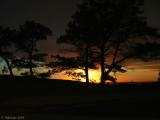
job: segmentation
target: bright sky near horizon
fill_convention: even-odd
[[[116,73],[117,82],[154,82],[158,81],[159,75],[158,75],[160,71],[160,61],[145,62],[139,61],[135,61],[137,62],[132,62],[127,65],[126,68],[127,72],[123,73]],[[100,72],[100,68],[96,70],[92,69],[89,70],[89,77],[91,81],[99,82],[100,81],[100,77],[101,73]],[[67,76],[66,74],[65,76],[65,72],[64,72],[60,74],[56,74],[52,76],[52,78],[59,79],[64,79],[68,80],[68,79],[72,80],[72,78]],[[85,79],[82,79],[83,82],[85,82]],[[81,72],[83,71],[79,70],[77,71]]]

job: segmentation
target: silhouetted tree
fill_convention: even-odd
[[[5,62],[8,68],[8,70],[11,76],[13,76],[12,65],[12,59],[14,59],[13,50],[10,49],[13,44],[14,38],[15,30],[11,30],[10,28],[4,28],[0,27],[0,56]]]
[[[102,73],[101,78],[101,82],[102,86],[105,82],[105,81],[104,77],[109,75],[110,72],[118,65],[125,60],[134,56],[129,53],[127,54],[123,54],[124,51],[129,50],[130,45],[134,44],[135,40],[135,39],[139,38],[144,40],[143,36],[148,35],[150,35],[156,31],[157,30],[153,29],[147,25],[145,17],[143,15],[143,9],[142,11],[141,7],[143,4],[143,0],[129,0],[131,1],[125,0],[118,0],[114,1],[110,0],[107,1],[103,0],[101,1],[96,1],[97,6],[95,7],[97,14],[97,20],[100,24],[98,25],[99,27],[98,31],[100,31],[100,36],[103,36],[101,40],[100,47],[100,56],[101,71]],[[106,58],[105,54],[108,53],[109,55],[110,51],[112,54],[112,58],[110,66],[106,72],[105,68],[105,58]]]
[[[36,63],[33,63],[34,60],[35,62],[41,60],[39,61],[43,61],[43,60],[46,55],[47,54],[38,53],[37,54],[38,50],[36,47],[38,41],[42,40],[46,40],[48,36],[52,34],[51,30],[47,27],[44,26],[40,24],[35,22],[36,21],[26,21],[25,24],[24,24],[20,26],[18,31],[20,32],[18,33],[17,38],[16,47],[22,51],[27,54],[27,57],[23,58],[25,59],[24,63],[25,62],[26,67],[28,67],[30,71],[30,75],[33,76],[34,76],[34,72],[32,68],[35,67],[36,67]]]
[[[126,59],[135,57],[136,54],[130,50],[131,46],[139,39],[144,40],[140,42],[145,42],[147,36],[157,36],[157,30],[148,26],[145,17],[143,16],[143,12],[142,8],[144,1],[142,0],[114,0],[116,1],[110,0],[84,0],[78,7],[77,11],[72,17],[72,21],[70,22],[66,31],[67,39],[62,38],[60,42],[64,43],[68,43],[77,47],[85,45],[86,46],[85,57],[87,62],[89,53],[88,55],[87,53],[89,47],[90,49],[92,45],[97,47],[100,52],[100,56],[98,56],[100,60],[101,70],[101,84],[104,85],[106,80],[111,77],[109,75],[117,66],[121,66],[120,64]],[[112,62],[107,65],[106,63],[106,58],[110,58]],[[87,63],[85,61],[86,67],[87,69]],[[84,51],[84,48],[80,49]]]
[[[69,23],[67,28],[66,31],[65,35],[61,36],[58,40],[57,42],[60,43],[64,43],[69,44],[74,46],[75,48],[74,53],[75,51],[78,55],[76,59],[75,60],[77,66],[74,66],[75,67],[82,69],[85,71],[85,75],[86,83],[89,83],[89,77],[88,72],[89,68],[94,67],[94,63],[96,60],[94,56],[93,43],[95,39],[93,35],[94,34],[96,34],[96,30],[95,32],[93,28],[94,21],[94,17],[92,14],[93,11],[92,10],[88,8],[88,4],[87,2],[83,3],[83,4],[78,6],[78,10],[73,14],[72,19]],[[70,67],[71,69],[73,66]]]

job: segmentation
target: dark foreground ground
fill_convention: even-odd
[[[158,83],[129,84],[119,84],[112,86],[101,87],[97,85],[86,85],[82,83],[68,81],[48,80],[24,78],[16,77],[12,79],[6,76],[0,76],[0,120],[11,119],[39,120],[101,120],[160,120],[160,84]]]

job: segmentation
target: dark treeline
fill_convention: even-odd
[[[36,68],[38,63],[41,62],[46,66],[53,68],[53,70],[46,73],[42,73],[41,76],[46,76],[50,75],[55,72],[60,72],[65,70],[72,69],[72,72],[65,72],[69,75],[78,77],[82,77],[86,79],[86,83],[89,83],[89,69],[96,69],[97,65],[100,65],[101,71],[101,85],[104,85],[106,80],[109,80],[115,83],[117,79],[109,74],[112,72],[127,72],[123,67],[123,62],[129,59],[154,60],[160,60],[160,42],[158,41],[160,36],[157,29],[147,25],[147,21],[142,8],[144,4],[144,0],[83,0],[82,3],[77,6],[77,10],[75,12],[72,16],[67,28],[65,34],[59,37],[56,43],[63,44],[68,44],[72,46],[72,48],[64,49],[77,54],[74,56],[67,56],[67,53],[65,56],[59,55],[54,56],[54,62],[45,65],[45,57],[47,54],[43,53],[39,53],[36,47],[36,43],[40,40],[46,40],[48,36],[52,34],[50,29],[40,24],[33,21],[28,21],[22,25],[21,24],[17,30],[12,30],[9,28],[4,28],[0,27],[0,57],[5,61],[11,76],[13,76],[12,68],[28,68],[30,73],[23,73],[23,75],[30,75],[32,76],[37,75],[33,68]],[[75,69],[83,69],[85,74],[79,73],[74,72]],[[20,57],[15,56],[17,51],[22,52],[24,56]],[[15,50],[10,50],[9,48],[14,45]]]

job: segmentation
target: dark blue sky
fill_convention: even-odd
[[[42,50],[46,52],[53,53],[58,50],[58,46],[55,44],[57,37],[64,33],[66,26],[70,19],[70,17],[75,10],[76,8],[76,4],[82,0],[0,0],[0,25],[5,26],[16,27],[21,24],[22,24],[27,20],[34,20],[51,28],[53,32],[53,36],[48,39],[48,41],[40,42],[39,46]],[[160,28],[160,0],[145,0],[145,8],[144,6],[145,13],[148,18],[149,24],[152,26]]]

